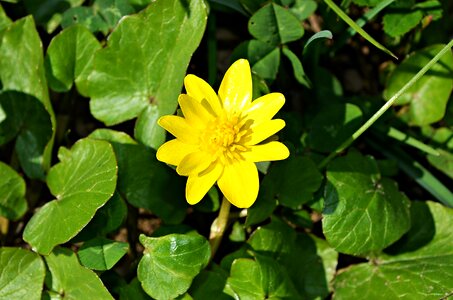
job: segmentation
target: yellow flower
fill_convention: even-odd
[[[217,95],[213,89],[205,81],[194,75],[189,75],[185,77],[184,83],[187,94],[180,94],[178,101],[184,117],[176,116],[162,116],[157,123],[177,138],[162,145],[157,152],[157,157],[160,161],[177,166],[176,170],[179,175],[188,176],[186,188],[186,198],[189,204],[195,204],[199,202],[216,182],[228,201],[239,208],[248,208],[254,203],[257,197],[259,188],[259,177],[255,162],[281,160],[289,157],[289,151],[285,145],[276,141],[262,142],[279,131],[285,126],[285,122],[280,119],[271,120],[284,104],[285,98],[281,93],[271,93],[252,101],[252,81],[250,67],[247,60],[239,59],[227,71],[223,79]]]

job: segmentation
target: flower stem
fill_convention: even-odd
[[[408,82],[390,99],[364,124],[355,132],[333,152],[323,160],[321,162],[318,166],[319,170],[320,169],[324,168],[331,160],[348,147],[362,134],[382,116],[393,104],[396,100],[419,80],[443,55],[453,47],[453,40],[452,40],[433,58]]]
[[[224,233],[227,225],[229,216],[230,208],[230,203],[224,196],[223,198],[218,217],[214,221],[211,226],[209,239],[211,248],[211,260],[213,259],[222,239]]]

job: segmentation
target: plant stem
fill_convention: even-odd
[[[214,221],[211,226],[209,239],[211,248],[211,260],[213,259],[222,239],[224,233],[227,225],[229,216],[230,208],[230,203],[224,196],[223,198],[218,217]]]
[[[452,40],[433,58],[408,82],[390,99],[364,124],[355,132],[333,152],[323,160],[321,162],[318,166],[319,170],[320,169],[324,168],[333,158],[344,150],[348,147],[362,134],[382,116],[394,103],[397,99],[417,82],[442,56],[453,47],[453,40]]]

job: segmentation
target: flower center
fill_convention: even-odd
[[[249,125],[248,127],[245,120],[241,120],[240,116],[236,115],[228,116],[225,115],[218,118],[209,123],[202,137],[201,143],[205,149],[204,150],[212,154],[216,160],[217,158],[224,159],[236,160],[242,158],[241,153],[248,150],[241,142],[242,137],[247,134]]]

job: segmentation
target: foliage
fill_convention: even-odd
[[[453,222],[453,51],[453,2],[444,0],[347,0],[343,1],[285,0],[1,0],[0,9],[0,299],[447,299],[453,296],[453,242],[450,235]],[[217,93],[223,100],[233,93],[243,102],[260,98],[276,100],[272,105],[262,100],[253,103],[266,114],[277,113],[274,126],[254,146],[276,145],[277,138],[291,154],[287,160],[250,162],[254,173],[259,170],[259,185],[245,172],[230,173],[228,182],[205,186],[196,206],[187,204],[185,170],[177,163],[177,169],[156,159],[159,147],[174,140],[158,123],[170,129],[165,120],[202,118],[198,113],[213,103],[225,72],[236,61],[251,68],[251,78],[233,72],[226,76],[231,85]],[[165,156],[173,159],[193,145],[202,146],[187,126],[172,133],[187,133],[184,148],[174,147]],[[221,192],[233,192],[239,207],[227,208]],[[197,152],[195,169],[213,159]],[[190,124],[205,128],[210,118]],[[263,117],[247,112],[252,123]]]

